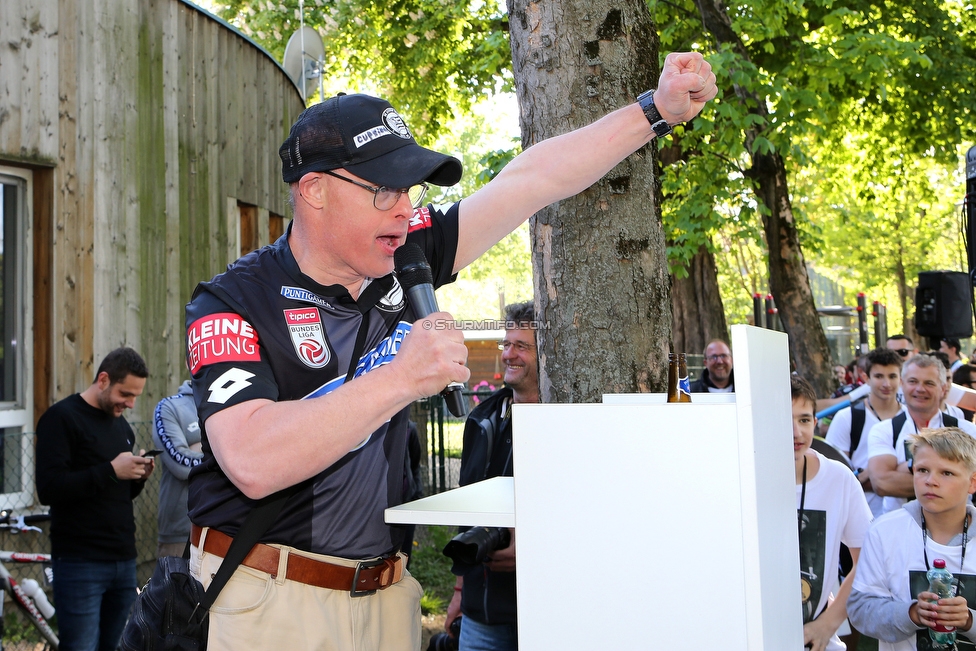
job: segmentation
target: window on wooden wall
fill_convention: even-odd
[[[32,348],[30,323],[31,315],[31,296],[29,274],[32,263],[31,204],[32,190],[32,176],[29,171],[0,166],[0,293],[0,436],[0,508],[22,509],[33,503],[33,438],[31,421],[33,413],[33,371],[28,353]]]
[[[277,240],[285,231],[288,222],[281,216],[270,212],[257,206],[235,200],[229,222],[231,239],[229,253],[232,260],[237,258]]]
[[[240,217],[240,255],[242,256],[260,247],[259,239],[258,210],[257,206],[239,203]]]
[[[269,212],[269,243],[273,243],[284,234],[285,228],[285,221],[284,217]]]

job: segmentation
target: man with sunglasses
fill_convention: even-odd
[[[288,488],[292,490],[280,514],[218,596],[209,618],[209,651],[248,649],[411,651],[420,648],[420,586],[406,571],[398,554],[403,528],[385,525],[384,509],[402,503],[407,420],[410,404],[469,378],[462,334],[443,311],[418,320],[394,273],[394,251],[406,242],[417,244],[428,258],[434,287],[451,282],[456,274],[539,209],[592,186],[623,159],[680,122],[691,120],[716,93],[715,76],[700,54],[669,54],[657,89],[592,124],[529,147],[478,192],[443,210],[422,203],[427,182],[450,187],[461,179],[460,161],[417,145],[403,119],[387,101],[365,95],[340,95],[303,111],[279,151],[283,180],[289,184],[294,218],[278,242],[241,258],[211,281],[200,284],[187,308],[188,361],[204,439],[204,459],[190,478],[191,569],[206,587],[255,501]]]
[[[506,306],[506,333],[500,345],[505,385],[483,401],[471,412],[465,424],[459,484],[463,486],[498,476],[513,476],[511,409],[514,403],[539,403],[538,361],[536,343],[536,323],[533,305],[531,301]],[[450,635],[452,622],[463,613],[463,617],[458,645],[459,651],[517,651],[515,560],[515,532],[512,528],[510,542],[505,548],[493,551],[487,563],[469,569],[457,578],[453,600],[449,605],[445,628]]]
[[[911,338],[903,334],[897,334],[887,337],[886,344],[887,348],[893,350],[901,356],[903,363],[918,353],[918,351]]]

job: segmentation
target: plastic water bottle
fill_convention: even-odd
[[[953,581],[953,576],[945,567],[945,561],[941,559],[933,559],[933,568],[928,571],[926,576],[929,582],[929,591],[938,595],[940,599],[954,597],[958,586]],[[933,628],[928,629],[930,638],[937,648],[951,648],[955,645],[956,633],[956,628],[938,624]]]
[[[19,584],[24,593],[34,601],[35,605],[44,617],[48,619],[54,615],[55,610],[36,580],[32,579],[25,579]]]

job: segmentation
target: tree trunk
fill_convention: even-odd
[[[549,324],[540,331],[540,385],[542,402],[598,402],[604,392],[664,391],[671,324],[669,282],[664,238],[654,191],[652,144],[626,159],[587,191],[541,210],[531,220],[536,307],[541,321]],[[539,141],[579,128],[634,100],[639,93],[653,87],[658,77],[658,41],[644,0],[551,0],[543,2],[508,0],[511,45],[524,149]]]
[[[673,313],[673,345],[676,352],[698,353],[703,350],[708,342],[717,338],[729,341],[728,327],[719,290],[716,267],[713,254],[703,245],[693,258],[687,269],[689,276],[680,280],[672,276],[671,290]]]
[[[784,330],[789,334],[789,348],[797,372],[811,383],[819,396],[828,397],[835,386],[835,379],[832,373],[832,361],[826,337],[815,305],[792,211],[787,184],[785,167],[779,154],[753,155],[753,180],[757,185],[761,200],[770,210],[770,214],[763,216],[763,224],[769,252],[770,287]]]
[[[753,146],[765,127],[754,127],[746,130],[745,144],[752,157],[752,166],[747,172],[753,183],[758,198],[769,210],[762,218],[769,254],[770,287],[784,328],[789,336],[789,347],[797,372],[810,381],[819,395],[826,397],[834,387],[830,351],[815,305],[792,211],[785,166],[782,158],[777,152],[763,153]],[[705,28],[721,44],[730,46],[743,61],[750,61],[748,53],[733,28],[722,0],[695,0]],[[737,98],[753,113],[768,119],[765,100],[737,83],[734,87]]]

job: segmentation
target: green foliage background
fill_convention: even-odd
[[[859,290],[889,305],[889,330],[902,328],[897,277],[901,269],[909,286],[921,269],[963,269],[964,258],[957,225],[964,188],[961,156],[976,140],[976,16],[969,0],[855,0],[841,4],[831,0],[741,0],[727,6],[728,19],[740,47],[717,46],[715,35],[705,32],[694,0],[648,0],[660,34],[662,55],[671,50],[701,50],[716,70],[721,95],[693,122],[675,131],[681,159],[662,170],[663,211],[671,269],[680,276],[701,244],[714,251],[729,323],[745,322],[751,311],[751,294],[767,292],[766,251],[752,178],[750,151],[777,151],[786,161],[796,218],[807,263],[851,295]],[[500,2],[433,0],[310,0],[304,4],[306,23],[321,31],[327,52],[326,94],[359,90],[391,97],[421,143],[457,153],[465,161],[466,179],[437,200],[450,201],[479,187],[510,158],[518,131],[514,111],[502,112],[487,98],[509,96],[512,85],[505,8]],[[501,290],[507,303],[532,296],[528,232],[523,229],[510,236],[442,293],[442,304],[461,318],[495,318]],[[211,0],[215,11],[278,57],[299,23],[298,0]],[[767,117],[759,115],[746,97],[762,97]]]

